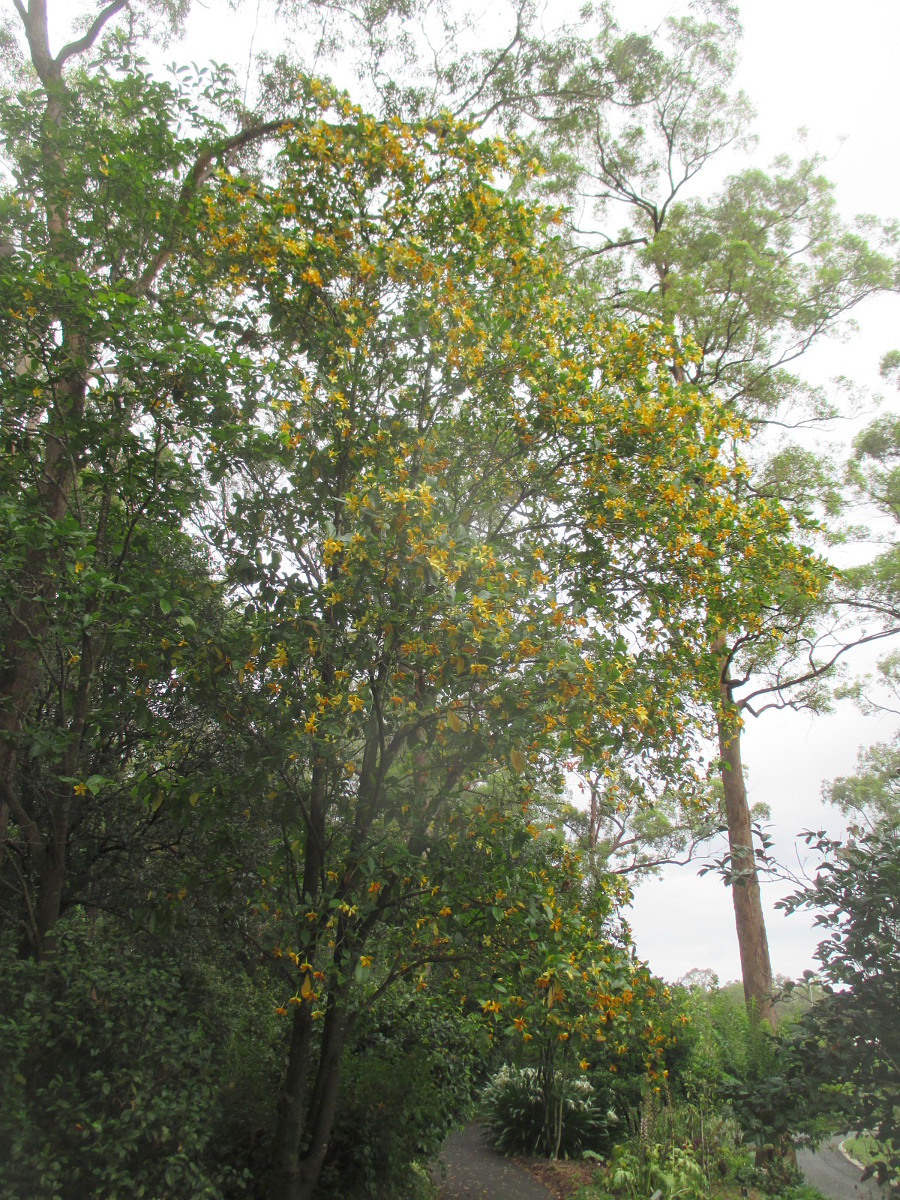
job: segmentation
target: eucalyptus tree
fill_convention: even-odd
[[[870,423],[854,440],[853,453],[847,465],[847,479],[868,520],[864,536],[875,541],[877,552],[868,562],[844,573],[845,602],[872,640],[893,638],[900,627],[900,549],[896,537],[896,525],[900,517],[900,421],[893,415],[887,414]],[[823,796],[847,815],[866,820],[891,819],[897,809],[898,742],[896,734],[891,740],[875,744],[860,751],[856,774],[834,780],[823,788]],[[892,649],[879,660],[875,672],[842,688],[843,695],[853,698],[865,713],[897,714],[900,689],[900,655]],[[886,356],[882,368],[886,378],[896,370],[896,352]]]
[[[622,32],[607,7],[600,9],[595,37],[574,26],[542,41],[520,23],[513,46],[488,58],[493,74],[467,101],[480,119],[497,119],[530,138],[547,172],[539,186],[567,207],[570,244],[586,307],[659,323],[672,335],[673,352],[666,366],[674,379],[714,393],[745,423],[734,442],[742,445],[753,469],[735,483],[735,496],[752,495],[791,513],[791,527],[782,530],[806,560],[805,575],[792,577],[778,554],[760,553],[756,569],[723,576],[697,604],[707,619],[707,652],[718,680],[707,700],[715,709],[730,847],[734,902],[747,998],[773,1023],[770,968],[740,755],[742,717],[763,707],[822,703],[821,679],[842,643],[823,644],[821,621],[829,622],[830,568],[810,554],[818,536],[813,518],[834,509],[839,481],[820,460],[788,439],[776,446],[773,434],[816,423],[832,411],[826,397],[797,378],[793,365],[818,339],[845,330],[852,310],[870,295],[898,287],[897,226],[868,217],[843,222],[819,158],[777,159],[769,171],[740,164],[752,147],[752,108],[734,82],[741,31],[737,7],[726,0],[707,0],[683,16],[667,18],[653,34]]]

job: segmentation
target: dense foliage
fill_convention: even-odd
[[[161,950],[150,940],[123,934],[114,924],[76,913],[60,922],[56,954],[49,960],[18,959],[8,945],[3,946],[4,971],[0,985],[0,1189],[11,1200],[31,1200],[38,1196],[191,1196],[215,1198],[252,1195],[249,1146],[258,1132],[255,1123],[268,1109],[267,1092],[276,1076],[276,1023],[270,999],[257,980],[174,946]]]
[[[820,834],[815,841],[825,860],[812,883],[786,901],[790,911],[805,906],[817,911],[816,922],[828,931],[817,952],[827,984],[823,998],[801,1019],[789,1060],[811,1094],[810,1102],[839,1114],[852,1128],[873,1132],[879,1147],[869,1174],[876,1172],[880,1182],[900,1183],[900,1083],[896,1066],[900,1058],[900,1036],[896,1016],[900,1002],[900,830],[896,817],[884,816],[872,826],[854,829],[843,844]]]
[[[401,1196],[493,1066],[517,1062],[504,1077],[530,1112],[503,1126],[552,1155],[603,1145],[611,1105],[623,1130],[678,1088],[698,1107],[727,1072],[761,1087],[737,1052],[702,1070],[689,1045],[690,1012],[639,962],[619,913],[628,889],[607,872],[601,830],[632,823],[656,849],[715,823],[715,797],[703,780],[711,730],[718,727],[724,761],[740,727],[727,671],[775,662],[787,629],[795,649],[833,574],[807,543],[808,506],[754,483],[743,450],[752,431],[736,392],[766,404],[788,384],[776,364],[752,373],[743,354],[825,326],[890,275],[886,258],[838,235],[826,188],[808,166],[774,182],[742,175],[712,209],[639,205],[640,263],[618,261],[629,302],[611,306],[559,208],[548,206],[543,170],[556,161],[560,195],[598,149],[582,119],[559,122],[565,72],[585,73],[582,48],[564,42],[557,89],[547,93],[548,141],[504,141],[412,92],[373,112],[285,59],[267,63],[257,113],[226,68],[152,68],[141,56],[145,18],[176,24],[185,6],[112,0],[58,51],[44,0],[16,3],[17,34],[2,35],[14,65],[0,95],[0,920],[0,1182],[12,1198]],[[701,229],[745,278],[730,359],[702,327],[718,286],[692,247],[665,241],[672,230]],[[672,84],[671,55],[642,52],[608,28],[601,47],[633,112]],[[509,129],[532,118],[540,54],[523,90],[486,60],[481,91]],[[725,4],[722,27],[670,22],[670,34],[701,76],[735,32]],[[793,205],[830,233],[813,277],[790,275]],[[560,796],[577,769],[597,800],[586,839],[575,835]],[[648,186],[661,161],[626,122],[615,155]],[[717,83],[686,96],[722,142],[742,105],[714,117]],[[778,212],[777,231],[752,246],[740,207]],[[773,273],[783,279],[792,319],[758,309]],[[641,272],[657,276],[659,304],[641,303]],[[819,285],[851,263],[850,292]],[[706,136],[694,126],[675,140],[690,155]],[[364,19],[372,35],[393,17],[389,7]],[[472,67],[441,77],[451,93]]]

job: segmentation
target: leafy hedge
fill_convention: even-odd
[[[266,1067],[266,1007],[252,987],[191,970],[150,944],[141,946],[106,923],[96,924],[78,915],[59,923],[56,952],[42,963],[18,957],[10,939],[0,944],[0,1194],[7,1200],[226,1200],[251,1194],[251,1169],[238,1153],[252,1141],[252,1112],[264,1097],[250,1094],[242,1060]],[[243,1139],[235,1134],[236,1123],[243,1126]]]
[[[401,987],[381,999],[374,1011],[360,1020],[353,1045],[345,1056],[342,1071],[342,1099],[317,1195],[329,1200],[397,1200],[421,1192],[424,1179],[418,1169],[435,1156],[452,1127],[468,1114],[479,1073],[480,1025],[437,996],[407,995]]]

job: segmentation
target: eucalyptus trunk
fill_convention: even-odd
[[[763,1020],[774,1032],[777,1020],[772,994],[773,989],[772,972],[753,843],[751,816],[743,773],[740,742],[741,729],[739,712],[731,694],[730,682],[724,674],[719,684],[720,704],[717,718],[721,768],[731,867],[731,889],[740,956],[744,994],[751,1020]]]

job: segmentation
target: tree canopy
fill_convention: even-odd
[[[667,998],[636,959],[617,912],[626,890],[572,838],[559,802],[568,773],[581,770],[607,802],[620,786],[651,836],[664,808],[698,829],[710,821],[709,736],[718,729],[722,763],[739,779],[737,671],[776,670],[786,641],[796,648],[834,573],[810,546],[806,500],[761,483],[744,450],[760,417],[789,389],[784,362],[871,290],[892,285],[888,257],[838,225],[816,164],[734,178],[707,209],[675,197],[716,148],[741,135],[747,106],[729,93],[735,23],[728,5],[711,6],[720,22],[671,21],[664,49],[604,25],[599,41],[537,45],[522,24],[512,54],[467,59],[434,80],[441,102],[388,88],[374,111],[284,59],[267,64],[256,112],[227,68],[176,66],[163,75],[140,57],[145,20],[178,21],[184,6],[113,3],[86,14],[85,32],[54,52],[46,3],[15,4],[26,56],[0,99],[3,164],[0,294],[0,874],[6,946],[34,959],[9,985],[23,1019],[9,1062],[31,1122],[48,1087],[60,1106],[68,1083],[45,1080],[58,1030],[41,1047],[29,987],[59,988],[57,966],[90,936],[181,948],[157,979],[167,997],[181,976],[207,1004],[216,982],[195,964],[211,957],[266,998],[266,1093],[272,1105],[262,1168],[208,1174],[209,1195],[244,1186],[296,1200],[320,1187],[340,1109],[341,1071],[385,996],[442,993],[450,1015],[539,1048],[546,1071],[626,1059],[646,1080],[664,1079]],[[631,204],[633,228],[598,255],[583,251],[563,199],[590,177],[600,181],[601,201]],[[122,1000],[101,947],[77,1022]],[[732,836],[736,879],[748,894],[756,877],[748,837]],[[819,241],[796,262],[788,245],[815,225]],[[667,150],[638,134],[648,105]],[[394,12],[356,14],[374,36]],[[114,1170],[127,1174],[144,1151],[131,1147]],[[442,100],[481,83],[452,114]],[[49,1187],[65,1173],[41,1159]],[[488,134],[489,118],[520,138]],[[533,135],[540,100],[548,133]],[[166,1140],[148,1116],[146,1139]]]

